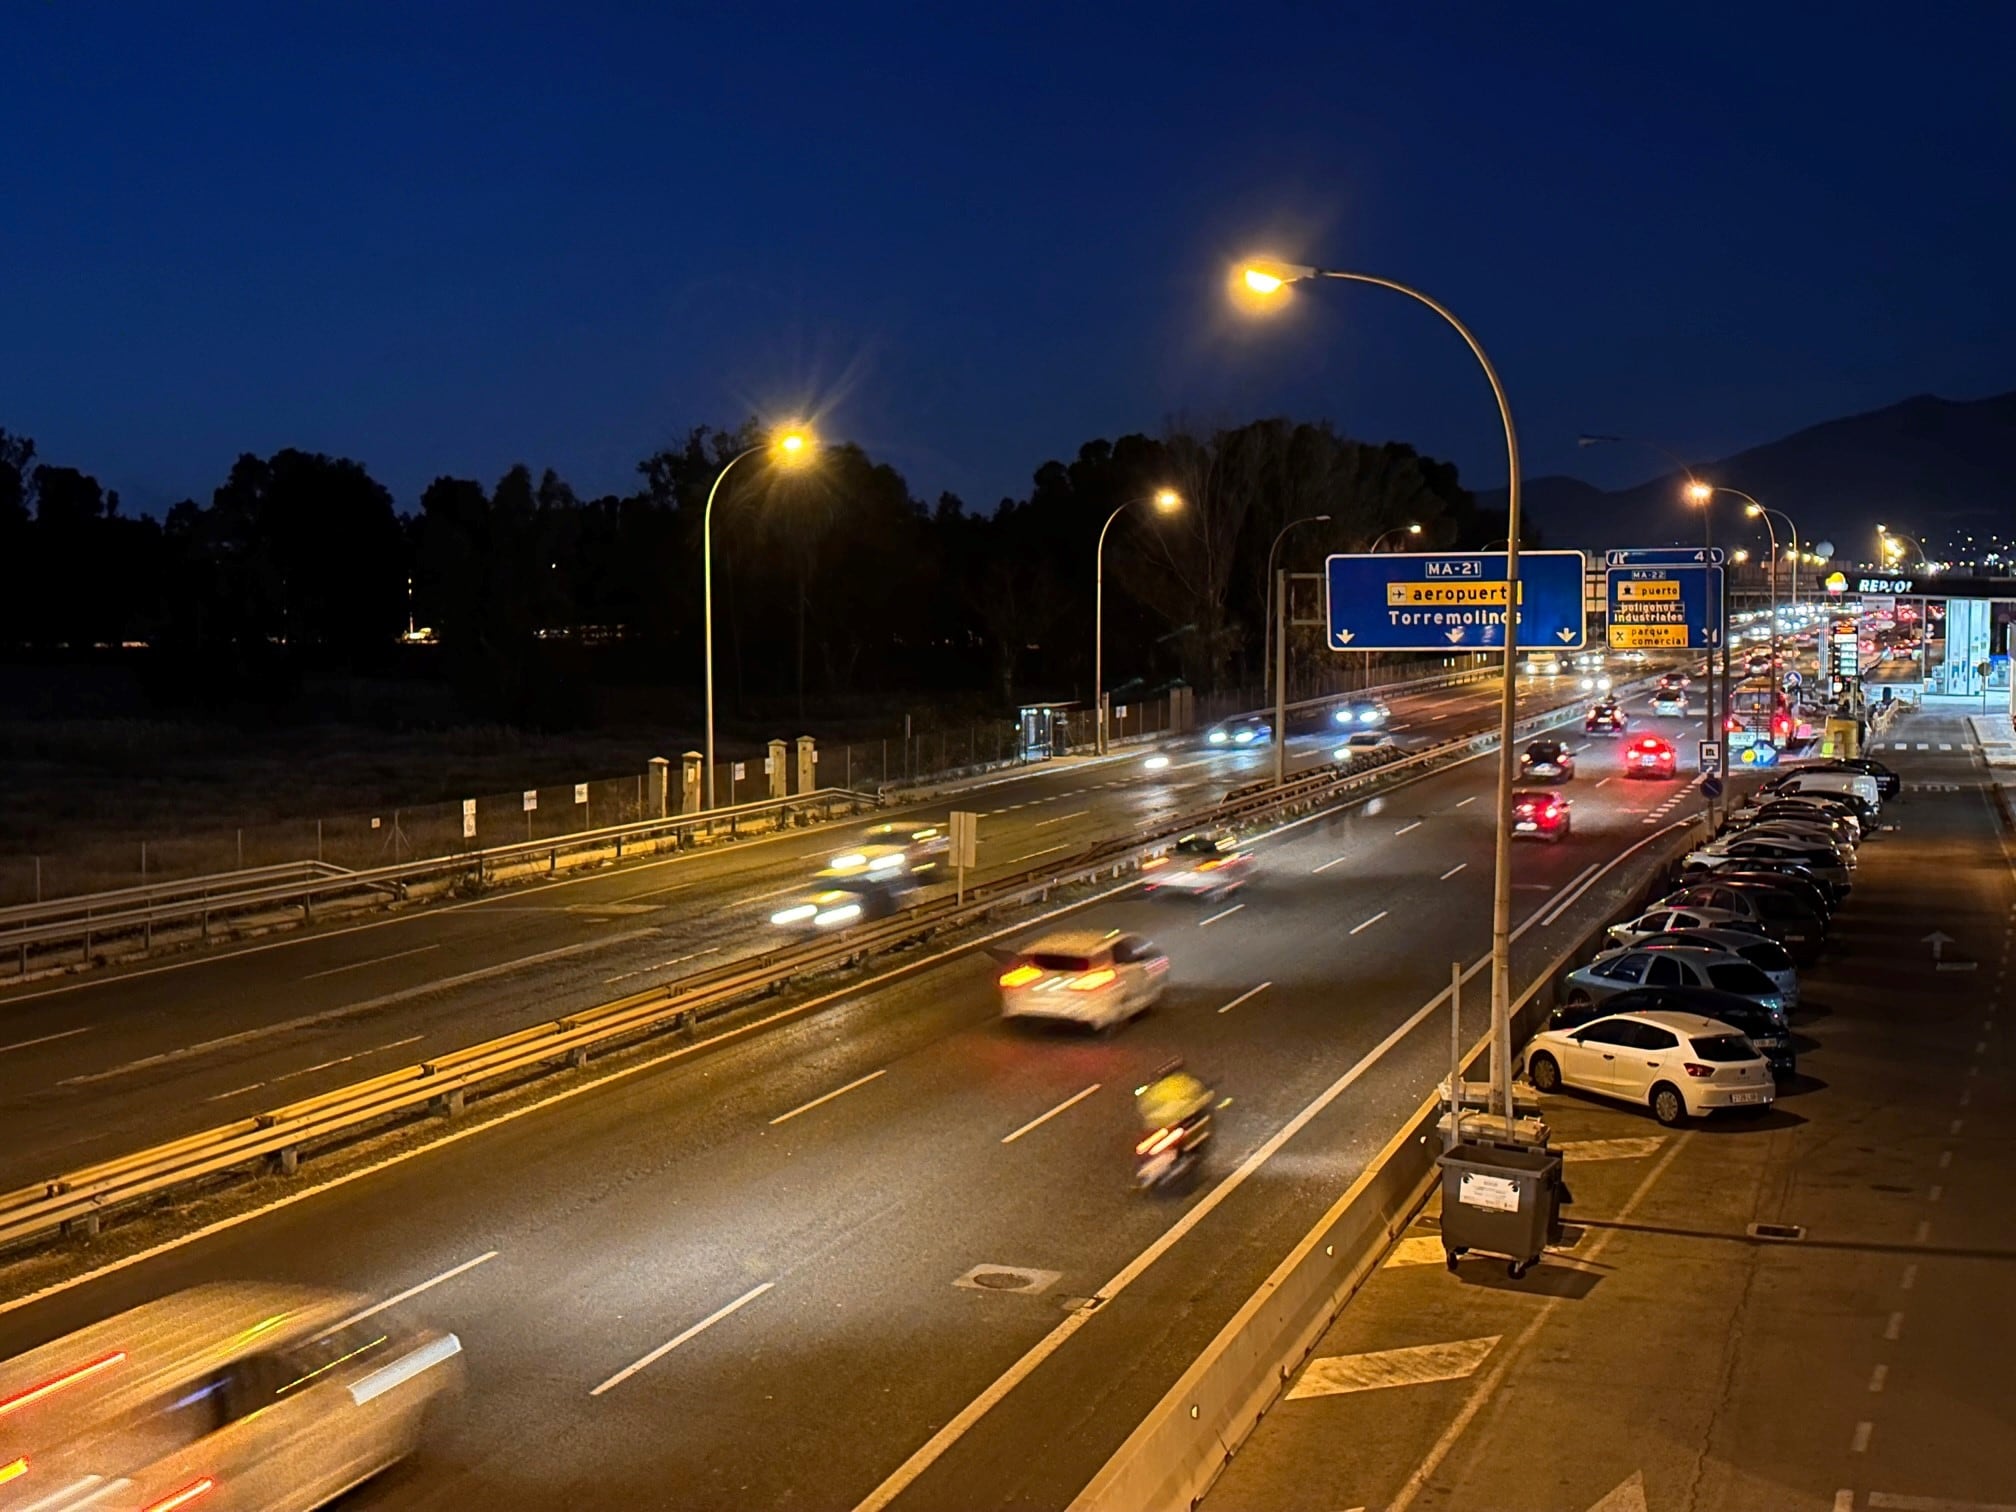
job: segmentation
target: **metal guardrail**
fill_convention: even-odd
[[[584,1067],[591,1052],[664,1029],[684,1029],[804,975],[841,968],[907,943],[986,918],[1001,908],[1047,900],[1053,889],[1134,869],[1191,829],[1282,817],[1432,771],[1496,747],[1496,731],[1450,740],[1421,752],[1358,771],[1324,767],[1276,787],[1236,794],[1205,810],[1170,819],[1146,833],[1105,843],[1058,864],[969,886],[967,902],[941,897],[891,918],[792,945],[459,1050],[142,1151],[0,1195],[0,1249],[55,1231],[92,1233],[105,1213],[256,1161],[291,1173],[305,1145],[340,1138],[417,1110],[457,1114],[470,1090],[551,1067]],[[1522,719],[1515,739],[1557,720],[1579,701]]]
[[[95,946],[108,938],[138,934],[150,949],[155,928],[191,924],[207,940],[213,920],[247,911],[299,908],[308,921],[318,903],[373,890],[401,898],[414,883],[471,873],[480,881],[496,871],[545,858],[556,869],[560,855],[609,849],[621,860],[625,844],[673,838],[680,843],[696,832],[735,831],[739,824],[769,820],[781,825],[806,812],[826,817],[841,806],[874,807],[874,797],[837,787],[693,814],[683,814],[356,871],[310,862],[224,875],[247,884],[226,892],[204,885],[220,879],[193,878],[178,884],[78,896],[0,911],[0,952],[14,955],[25,975],[31,950],[79,944],[87,961]]]

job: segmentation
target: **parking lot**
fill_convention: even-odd
[[[1907,784],[1862,849],[1856,885],[1791,1017],[1800,1067],[1772,1107],[1662,1128],[1646,1109],[1566,1091],[1540,1100],[1572,1192],[1565,1242],[1517,1282],[1500,1259],[1469,1255],[1449,1274],[1434,1200],[1335,1323],[1205,1500],[1210,1509],[1533,1509],[1537,1512],[1664,1512],[1732,1508],[1984,1512],[2016,1502],[2005,1448],[2015,1427],[2006,1376],[2016,1323],[2002,1302],[2016,1273],[2016,1227],[2004,1192],[2016,1174],[2016,1106],[2000,1015],[2015,917],[2008,837],[1986,769],[1937,715],[1911,720],[1929,750],[1895,757]]]

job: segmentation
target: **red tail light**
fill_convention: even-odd
[[[125,1351],[116,1351],[86,1362],[42,1382],[24,1389],[0,1401],[0,1417],[5,1415],[120,1363],[127,1357]]]
[[[1549,804],[1544,811],[1544,817],[1551,820],[1557,818],[1560,813],[1560,806],[1557,804]]]
[[[149,1504],[143,1512],[171,1512],[175,1509],[186,1506],[202,1497],[215,1488],[214,1478],[204,1477],[168,1496]]]
[[[1697,1078],[1712,1078],[1715,1073],[1714,1067],[1692,1062],[1686,1062],[1683,1067],[1688,1075]]]

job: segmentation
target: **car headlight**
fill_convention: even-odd
[[[1208,736],[1209,744],[1220,745],[1226,743],[1227,735],[1223,730],[1213,729]]]
[[[1170,764],[1170,759],[1165,755],[1157,755],[1149,756],[1144,763],[1147,770],[1156,771],[1166,769]]]
[[[1249,730],[1241,730],[1234,738],[1236,742],[1243,745],[1251,743],[1255,738],[1256,732]]]
[[[1372,724],[1377,723],[1379,716],[1377,711],[1368,709],[1361,714],[1361,722],[1368,724]]]

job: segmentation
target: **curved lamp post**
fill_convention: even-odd
[[[1424,292],[1398,281],[1363,273],[1265,261],[1249,263],[1239,271],[1246,293],[1263,299],[1279,294],[1288,284],[1318,279],[1332,279],[1376,286],[1403,295],[1429,308],[1458,334],[1482,369],[1496,403],[1504,434],[1508,471],[1506,576],[1507,594],[1501,687],[1490,982],[1492,1069],[1497,1104],[1508,1136],[1515,1125],[1511,1091],[1512,1051],[1510,1021],[1511,945],[1511,796],[1515,775],[1516,670],[1521,484],[1517,439],[1506,393],[1493,364],[1475,336],[1452,311]]]
[[[1095,560],[1095,667],[1094,690],[1095,716],[1095,751],[1103,756],[1108,751],[1108,722],[1103,680],[1103,551],[1107,534],[1115,520],[1131,506],[1151,503],[1159,514],[1169,515],[1182,507],[1182,497],[1176,490],[1167,487],[1156,490],[1153,494],[1125,501],[1109,514],[1099,534]]]
[[[715,720],[711,548],[711,515],[721,485],[737,464],[750,457],[768,453],[777,465],[785,467],[804,466],[816,453],[816,442],[808,429],[796,426],[784,428],[765,441],[739,453],[722,466],[709,490],[703,512],[703,619],[705,728],[704,737],[704,807],[715,808]]]

